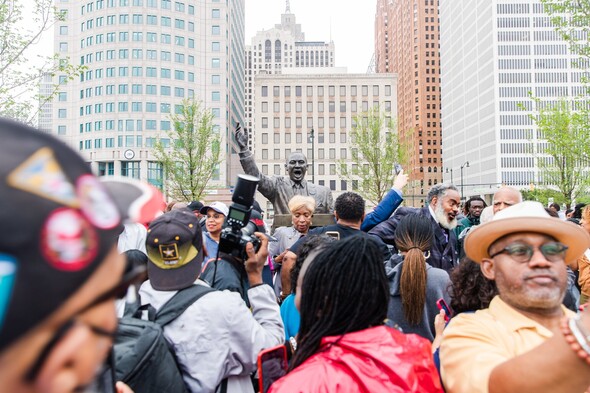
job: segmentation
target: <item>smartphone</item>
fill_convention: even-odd
[[[439,310],[444,310],[445,314],[445,322],[448,322],[450,319],[452,315],[450,308],[446,302],[443,298],[439,298],[436,303]]]
[[[340,233],[336,231],[328,231],[324,233],[327,235],[327,236],[335,238],[336,240],[340,240]]]
[[[272,384],[286,374],[288,368],[287,351],[285,345],[278,345],[278,346],[263,350],[258,354],[258,365],[259,387],[261,393],[266,393]]]
[[[403,170],[402,166],[398,163],[394,164],[394,166],[395,174],[397,175]]]

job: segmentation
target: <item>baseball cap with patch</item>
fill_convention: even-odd
[[[200,273],[204,254],[201,228],[197,218],[189,209],[179,209],[164,214],[154,220],[149,226],[146,243],[146,247],[149,261],[148,266],[148,276],[153,289],[164,291],[180,290],[193,284]]]
[[[147,211],[141,207],[150,200],[143,192],[136,192],[136,197],[129,197],[136,187],[131,183],[121,189],[119,195],[115,195],[92,174],[89,166],[79,154],[52,136],[16,122],[0,119],[0,192],[2,203],[0,210],[0,351],[24,335],[52,314],[85,283],[112,250],[115,245],[125,219],[130,216],[128,209],[133,203],[141,211]],[[128,202],[120,203],[120,197],[126,197]],[[151,196],[158,199],[157,192]]]

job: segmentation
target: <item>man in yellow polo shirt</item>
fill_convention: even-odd
[[[584,392],[590,385],[590,312],[583,312],[578,319],[563,320],[574,317],[573,313],[561,305],[567,285],[566,264],[581,255],[590,244],[590,236],[577,225],[551,218],[539,202],[522,202],[497,213],[492,220],[472,230],[465,239],[465,250],[468,257],[481,265],[483,275],[496,282],[498,293],[487,309],[455,316],[445,330],[440,350],[441,376],[447,393],[570,392]]]

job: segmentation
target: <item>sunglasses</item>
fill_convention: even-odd
[[[60,326],[49,342],[45,345],[36,361],[25,375],[25,380],[32,383],[37,377],[48,356],[54,348],[73,327],[78,326],[82,324],[90,329],[92,333],[98,336],[114,339],[117,332],[108,331],[99,327],[78,321],[77,316],[107,301],[126,297],[128,288],[132,285],[140,283],[147,278],[147,270],[146,266],[136,266],[130,271],[124,274],[120,282],[110,289],[97,297],[90,303],[83,307],[75,313],[73,317]]]
[[[493,258],[501,254],[506,253],[515,261],[521,263],[527,263],[531,260],[536,248],[520,243],[514,243],[506,247],[491,255],[490,258]],[[554,262],[564,261],[565,254],[568,249],[567,245],[557,242],[549,242],[542,245],[538,248],[547,261]]]

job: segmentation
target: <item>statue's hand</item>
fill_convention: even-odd
[[[248,149],[248,137],[247,132],[243,129],[241,127],[239,123],[236,125],[235,134],[235,139],[237,144],[241,151],[247,151]]]

